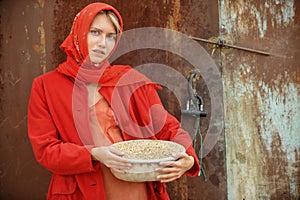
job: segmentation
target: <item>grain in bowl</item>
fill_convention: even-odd
[[[128,159],[132,165],[132,169],[125,171],[127,173],[122,174],[112,171],[113,174],[118,178],[122,180],[134,182],[155,181],[159,173],[154,170],[162,166],[158,164],[163,161],[173,161],[177,158],[172,157],[172,153],[180,154],[185,152],[185,148],[181,145],[177,143],[171,141],[159,140],[132,140],[128,141],[119,142],[112,145],[124,152],[124,158]]]

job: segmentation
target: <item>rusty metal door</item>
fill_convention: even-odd
[[[299,66],[300,44],[300,2],[295,0],[277,1],[249,1],[245,0],[237,1],[227,0],[220,2],[220,16],[221,34],[224,40],[228,40],[229,43],[267,52],[269,54],[264,54],[229,48],[223,48],[221,53],[224,90],[226,134],[226,157],[228,193],[228,199],[299,199],[300,187],[300,155],[300,117],[299,112],[300,106],[299,97],[300,85]]]
[[[160,0],[148,1],[144,0],[130,1],[104,0],[119,10],[124,19],[124,29],[128,30],[140,27],[158,27],[171,29],[193,37],[206,39],[199,42],[210,55],[222,74],[223,90],[219,97],[224,103],[224,129],[219,136],[216,145],[203,159],[205,174],[194,178],[183,177],[179,180],[167,185],[172,200],[228,199],[298,199],[300,191],[300,180],[299,97],[299,49],[300,21],[299,16],[300,2],[291,0],[283,1],[275,1],[265,0],[261,1],[201,0]],[[85,0],[47,1],[43,0],[1,0],[0,5],[0,122],[1,134],[0,195],[0,199],[45,199],[51,174],[36,162],[27,135],[27,103],[33,78],[54,68],[65,59],[64,53],[58,48],[69,32],[75,14],[86,5],[95,1]],[[171,67],[187,78],[195,66],[177,55],[157,49],[147,49],[128,53],[114,62],[129,64],[135,67],[147,63],[160,63]],[[205,137],[211,121],[211,95],[201,75],[196,82],[196,90],[203,97],[208,115],[201,119],[201,133]],[[180,120],[180,102],[169,89],[165,88],[159,93],[166,108]],[[226,46],[225,44],[269,52],[271,54],[265,55]]]
[[[75,14],[82,8],[93,1],[85,0],[76,1],[72,0],[62,1],[27,0],[21,1],[13,0],[2,0],[1,5],[1,72],[1,154],[1,188],[0,193],[1,199],[42,199],[46,197],[47,189],[51,175],[36,162],[27,135],[27,127],[26,123],[27,105],[31,84],[34,77],[53,69],[65,58],[65,54],[58,47],[69,32]],[[162,1],[158,0],[152,1],[141,0],[128,2],[124,1],[109,0],[104,2],[111,4],[119,10],[124,19],[124,30],[149,26],[166,28],[181,32],[188,35],[199,36],[207,38],[212,35],[218,35],[218,1]],[[185,177],[167,186],[172,199],[198,199],[203,198],[226,199],[225,167],[224,140],[221,139],[217,147],[204,161],[208,181],[205,183],[203,175],[192,179]],[[149,62],[163,63],[181,72],[184,76],[188,75],[193,66],[171,53],[153,49],[139,51],[122,57],[117,61],[135,66]],[[163,102],[167,109],[180,119],[180,109],[178,109],[178,102],[166,88],[160,93]],[[198,88],[209,102],[209,97],[204,85],[198,84]],[[204,119],[201,130],[205,132],[209,119]]]
[[[32,79],[45,71],[46,61],[50,61],[52,41],[48,40],[45,44],[46,39],[45,32],[47,35],[47,39],[51,38],[51,23],[53,4],[49,3],[45,5],[43,1],[9,1],[5,0],[0,2],[1,15],[0,20],[1,33],[0,38],[0,102],[0,125],[1,133],[0,137],[1,145],[0,152],[1,156],[0,175],[0,199],[45,199],[50,175],[45,169],[38,165],[33,155],[27,133],[27,105]]]

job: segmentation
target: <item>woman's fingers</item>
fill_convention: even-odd
[[[123,174],[127,173],[123,170],[115,168],[111,168],[112,171],[122,174]]]
[[[162,174],[157,176],[158,181],[165,182],[170,182],[175,180],[181,177],[184,172],[179,168],[175,167],[168,167],[164,168],[160,168],[156,170],[158,172]]]
[[[125,153],[115,147],[113,146],[109,146],[108,149],[113,153],[117,155],[121,156],[125,155],[123,154]]]
[[[129,170],[131,167],[130,161],[129,163],[127,160],[123,161],[122,159],[118,158],[115,159],[111,159],[109,160],[105,163],[104,163],[107,167],[112,168],[124,169]]]
[[[158,176],[157,179],[158,181],[168,183],[166,182],[171,182],[175,180],[180,178],[182,176],[179,174],[170,174],[168,175]]]
[[[173,156],[179,160],[173,161],[161,162],[160,165],[164,166],[161,168],[157,168],[156,171],[157,172],[161,173],[161,175],[157,176],[157,179],[162,182],[170,182],[175,180],[179,178],[188,170],[193,166],[194,162],[194,160],[192,156],[188,156],[188,155],[184,153],[185,154],[180,154],[175,156]]]
[[[91,154],[92,152],[92,157],[106,165],[107,167],[111,168],[126,169],[130,169],[131,167],[131,165],[129,161],[121,156],[125,154],[124,153],[114,147],[110,146],[106,146],[104,147],[97,147],[92,149]]]

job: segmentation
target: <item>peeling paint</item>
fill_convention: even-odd
[[[267,1],[263,4],[255,3],[251,1],[247,1],[243,0],[236,2],[226,1],[220,1],[220,8],[221,6],[220,14],[221,28],[226,27],[226,32],[233,34],[243,34],[248,35],[250,34],[249,30],[257,30],[257,34],[261,39],[265,36],[267,32],[268,26],[275,27],[281,27],[279,26],[287,27],[293,22],[295,15],[295,8],[293,0],[281,1],[276,1],[275,3],[272,1]]]
[[[3,85],[8,84],[12,87],[13,87],[21,81],[21,78],[14,75],[12,71],[8,70],[5,71],[0,74],[0,84]]]
[[[225,123],[226,130],[227,168],[228,199],[232,200],[239,199],[259,199],[259,192],[266,191],[265,187],[262,191],[262,186],[259,188],[255,187],[259,184],[265,185],[262,179],[262,174],[258,164],[265,161],[257,160],[263,153],[260,146],[259,135],[256,129],[255,130],[256,125],[254,116],[257,114],[254,108],[255,102],[251,97],[244,92],[243,93],[240,98],[232,98],[237,94],[237,90],[231,93],[229,89],[228,92],[225,96],[230,99],[230,103],[226,103],[226,109],[230,111],[225,114],[227,119]],[[224,84],[224,88],[234,88],[233,82],[225,79]]]
[[[294,32],[293,26],[298,26],[299,22],[295,21],[295,13],[296,7],[294,1],[272,1],[268,0],[253,2],[242,0],[238,1],[222,0],[220,4],[220,20],[225,36],[234,37],[236,42],[255,42],[259,41],[258,45],[263,45],[279,52],[285,52],[283,56],[273,55],[268,59],[262,59],[248,53],[241,53],[237,51],[221,52],[222,57],[226,110],[225,118],[226,136],[228,199],[298,199],[300,195],[300,186],[299,166],[294,163],[299,163],[300,141],[300,122],[300,111],[299,92],[300,84],[297,80],[297,68],[294,64],[296,58],[297,50],[288,48],[286,44],[295,43],[296,39],[292,39],[285,33],[299,35],[299,32]],[[269,41],[280,41],[276,45]],[[296,49],[300,46],[295,45]]]
[[[300,125],[299,121],[300,117],[300,112],[299,91],[300,85],[292,82],[289,78],[290,74],[285,73],[284,75],[279,74],[273,83],[266,83],[261,80],[257,82],[257,78],[252,75],[254,67],[242,65],[240,65],[242,73],[240,74],[236,74],[237,79],[242,80],[234,83],[234,98],[238,100],[243,97],[247,96],[247,98],[256,98],[257,100],[255,104],[259,108],[261,117],[259,119],[261,129],[262,127],[261,135],[269,152],[271,150],[272,138],[270,136],[274,132],[278,132],[282,142],[283,150],[288,153],[289,162],[295,162],[295,149],[299,148],[300,142],[300,133],[299,135]],[[242,77],[246,75],[246,79]]]
[[[274,80],[274,85],[270,86],[260,80],[259,85],[261,93],[257,93],[258,100],[258,104],[259,108],[263,111],[262,115],[265,116],[261,121],[260,125],[264,131],[262,132],[262,136],[266,144],[268,151],[271,147],[271,143],[270,139],[268,135],[275,131],[279,133],[283,144],[284,150],[287,152],[293,153],[296,147],[298,147],[300,143],[300,136],[299,132],[300,128],[300,122],[299,124],[300,115],[299,111],[300,109],[298,89],[299,89],[300,85],[296,85],[291,82],[282,82],[283,77],[278,76],[277,80]],[[289,155],[289,160],[293,161],[294,156]],[[283,93],[277,88],[282,88]],[[288,80],[288,75],[286,77]]]
[[[23,49],[22,53],[24,56],[24,62],[25,64],[29,64],[31,59],[31,54],[30,54],[28,49],[24,50]]]
[[[42,21],[41,20],[40,25],[38,28],[38,32],[40,36],[40,44],[37,44],[33,45],[34,50],[40,55],[40,66],[42,69],[43,73],[46,73],[47,69],[46,64],[46,40],[45,35],[44,22]]]
[[[280,148],[286,155],[288,161],[287,165],[289,170],[287,173],[290,177],[295,177],[297,171],[293,165],[297,160],[296,154],[299,149],[300,143],[300,125],[299,121],[300,117],[299,111],[300,109],[299,94],[298,89],[299,91],[300,86],[290,82],[282,82],[282,77],[278,77],[274,84],[271,88],[265,83],[260,83],[262,94],[258,92],[258,105],[261,111],[262,116],[265,116],[261,120],[260,124],[262,141],[263,141],[268,151],[272,154],[272,146],[274,146],[274,138],[269,136],[277,132],[278,136],[277,141],[281,142]],[[290,190],[292,194],[297,194],[297,182],[290,180]],[[282,88],[283,93],[275,88]],[[272,157],[275,155],[271,155]]]
[[[297,170],[294,165],[297,161],[297,156],[300,146],[300,126],[299,122],[300,116],[299,91],[300,85],[295,83],[289,78],[291,74],[278,75],[276,79],[267,83],[262,80],[258,81],[254,72],[256,68],[245,64],[240,66],[239,70],[235,70],[230,79],[224,78],[225,88],[232,88],[226,92],[227,99],[231,99],[231,103],[227,105],[227,110],[235,111],[227,114],[227,119],[232,119],[227,122],[227,133],[234,132],[234,136],[227,138],[228,151],[229,165],[228,183],[230,186],[230,191],[238,191],[238,193],[233,193],[229,192],[229,199],[258,199],[262,198],[271,199],[272,195],[276,195],[281,190],[289,196],[288,190],[295,198],[298,193],[298,184],[296,180],[290,177],[296,177]],[[273,165],[267,164],[271,160],[275,160],[277,164]],[[240,178],[231,177],[231,173]],[[231,124],[237,121],[241,122],[238,124]],[[245,188],[244,185],[253,186]],[[267,151],[267,155],[263,152]]]
[[[34,7],[35,9],[44,8],[44,5],[45,1],[43,0],[37,0],[37,1],[34,5]]]
[[[13,129],[17,129],[21,127],[22,126],[26,126],[27,120],[27,115],[22,117],[21,118],[19,121],[17,121],[14,119],[7,117],[1,120],[0,123],[0,127],[8,126],[9,127]]]
[[[168,21],[168,25],[170,29],[174,30],[178,30],[178,28],[177,24],[179,23],[180,19],[180,0],[175,0],[173,3],[172,13],[171,13]]]
[[[262,13],[262,17],[261,14],[258,10],[255,9],[257,8],[253,8],[255,13],[257,24],[258,25],[259,33],[260,38],[263,38],[267,29],[267,19],[266,21],[267,17],[266,12]]]
[[[45,1],[43,0],[38,0],[38,2],[41,8],[44,8],[44,5]]]
[[[24,27],[26,39],[29,40],[28,28],[26,24],[25,23]]]

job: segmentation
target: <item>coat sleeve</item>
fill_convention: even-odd
[[[36,158],[38,162],[50,171],[56,174],[65,175],[84,173],[94,171],[93,163],[87,147],[73,143],[65,142],[60,139],[60,134],[58,131],[53,119],[47,103],[43,81],[41,78],[36,78],[33,83],[28,106],[28,135]]]
[[[191,169],[186,172],[186,175],[195,176],[199,173],[200,167],[198,158],[194,150],[193,146],[193,142],[190,136],[186,131],[182,129],[180,122],[173,116],[164,109],[159,96],[156,90],[157,86],[153,84],[146,84],[138,89],[134,94],[135,98],[134,104],[139,106],[137,106],[139,115],[143,114],[143,119],[138,123],[145,125],[152,122],[155,136],[157,139],[173,141],[178,143],[182,145],[186,148],[186,153],[195,159],[194,165]],[[154,105],[159,106],[162,110],[153,110],[149,109]],[[163,126],[155,127],[157,124],[161,124],[164,120]]]

